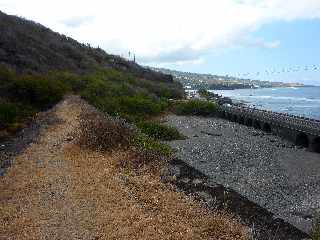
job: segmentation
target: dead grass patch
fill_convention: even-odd
[[[124,120],[120,119],[113,118],[98,111],[93,108],[88,108],[88,110],[80,115],[79,142],[81,146],[94,150],[103,151],[108,151],[112,149],[125,148],[130,145],[134,134],[133,130]]]
[[[214,214],[192,198],[187,196],[183,193],[176,191],[173,186],[161,182],[160,179],[161,172],[165,166],[165,163],[153,164],[144,164],[138,171],[129,167],[122,167],[120,163],[124,162],[128,163],[137,161],[130,158],[134,158],[138,155],[131,150],[123,151],[115,151],[111,153],[105,154],[88,150],[82,150],[76,146],[72,146],[66,153],[67,158],[79,167],[77,179],[81,179],[81,187],[76,189],[76,194],[81,196],[85,199],[90,197],[93,202],[99,203],[96,207],[94,215],[97,221],[101,239],[213,239],[238,240],[247,239],[247,228],[238,223],[229,215],[221,212]],[[83,177],[90,176],[90,178]]]

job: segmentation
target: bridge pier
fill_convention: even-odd
[[[271,125],[268,123],[267,122],[263,123],[263,125],[262,130],[268,133],[271,133],[272,131]]]
[[[251,127],[253,124],[253,120],[250,118],[246,118],[245,123],[245,125]]]
[[[253,122],[253,126],[256,130],[257,129],[261,130],[261,124],[259,120],[254,120]]]
[[[245,117],[244,116],[240,116],[239,120],[237,121],[241,124],[245,124]]]
[[[311,140],[310,148],[311,148],[310,150],[315,152],[320,153],[320,137],[313,137]]]
[[[256,129],[260,129],[266,132],[281,136],[294,143],[298,146],[304,147],[314,152],[320,153],[320,121],[299,117],[293,116],[286,114],[279,113],[268,111],[245,107],[230,106],[226,107],[221,107],[220,116],[229,120],[230,121],[237,122]]]
[[[237,122],[238,120],[238,116],[234,114],[232,117],[232,121]]]
[[[296,137],[295,143],[297,146],[306,147],[304,148],[309,148],[309,146],[310,144],[308,135],[304,133],[298,133]]]

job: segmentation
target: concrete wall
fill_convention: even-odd
[[[232,108],[229,112],[224,110],[220,112],[219,116],[228,120],[242,124],[259,129],[266,132],[281,136],[299,146],[305,147],[309,150],[315,152],[320,153],[320,135],[312,134],[299,130],[301,129],[296,129],[288,123],[272,121],[260,116],[259,115],[255,116],[254,112],[246,114],[243,112],[236,110],[232,112]]]

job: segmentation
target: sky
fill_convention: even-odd
[[[56,31],[64,34],[84,43],[89,43],[93,46],[102,48],[109,53],[118,54],[127,58],[132,57],[134,53],[138,62],[143,65],[162,67],[190,72],[207,73],[273,81],[298,82],[320,85],[320,0],[134,0],[92,0],[88,1],[80,0],[57,0],[53,1],[39,0],[0,0],[0,10],[8,14],[20,16],[36,21]]]

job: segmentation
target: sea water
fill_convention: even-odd
[[[290,114],[312,118],[320,120],[320,86],[318,87],[312,87],[290,88],[272,88],[250,89],[228,90],[217,90],[211,91],[230,98],[237,102],[241,102],[253,107],[261,109],[270,110],[277,112],[289,113]]]

